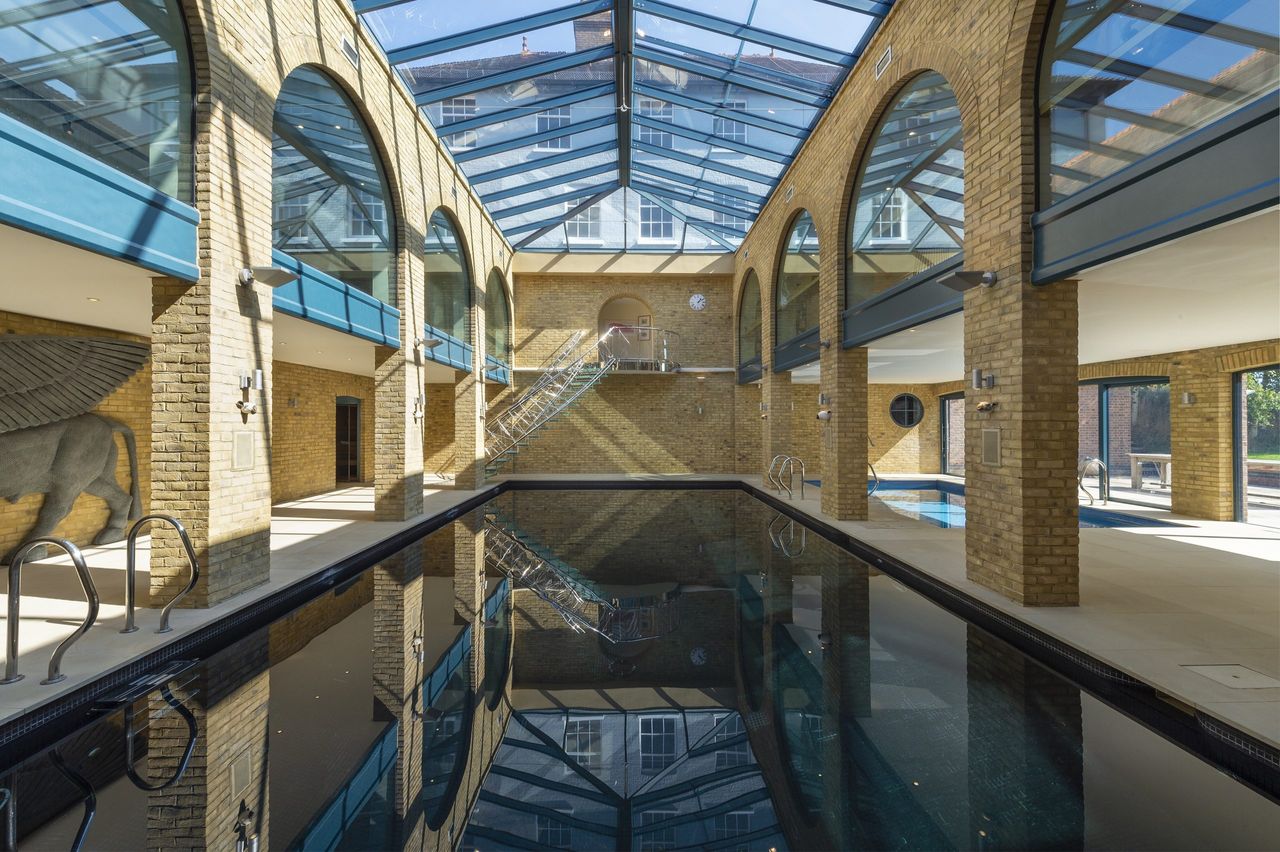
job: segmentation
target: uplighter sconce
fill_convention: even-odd
[[[426,401],[424,395],[420,394],[416,398],[413,411],[413,415],[415,422],[420,422],[424,419],[425,413],[425,407]]]
[[[820,341],[800,344],[800,348],[815,350],[824,350],[830,348],[833,343],[829,340],[818,340]]]
[[[980,271],[958,270],[942,276],[937,279],[938,283],[960,293],[980,287],[987,288],[994,286],[997,280],[997,274],[993,271]]]
[[[258,410],[257,402],[250,399],[251,391],[262,391],[264,386],[262,369],[256,369],[251,372],[242,372],[238,383],[242,394],[242,399],[236,403],[236,408],[245,416],[256,414]]]
[[[444,341],[437,338],[416,338],[415,345],[419,348],[425,350],[433,349],[441,345]]]
[[[242,268],[239,273],[239,282],[241,286],[249,287],[257,283],[262,283],[274,289],[296,280],[299,276],[295,272],[275,266],[255,266]]]
[[[762,401],[759,405],[760,415],[761,419],[767,419],[768,417],[769,404]]]
[[[972,372],[972,380],[971,384],[973,389],[985,389],[992,388],[996,385],[996,380],[994,375],[990,373],[985,373],[980,369],[975,368]]]

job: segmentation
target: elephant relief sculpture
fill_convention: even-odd
[[[40,336],[0,334],[0,495],[12,503],[29,494],[45,494],[37,519],[21,540],[51,535],[82,492],[105,500],[110,516],[92,543],[103,544],[124,539],[128,522],[141,516],[137,451],[134,433],[127,425],[91,411],[141,368],[149,355],[148,344],[105,338]],[[122,435],[128,456],[130,481],[127,492],[116,479],[117,454],[116,434]]]

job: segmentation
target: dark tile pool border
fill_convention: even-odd
[[[958,616],[1005,641],[1034,660],[1065,677],[1109,705],[1271,799],[1280,803],[1280,751],[1220,720],[1165,699],[1156,688],[1125,673],[804,512],[767,491],[738,479],[656,479],[508,480],[489,487],[453,507],[426,518],[270,594],[100,676],[0,726],[0,767],[13,766],[74,732],[100,712],[100,702],[120,694],[157,669],[187,660],[203,659],[298,608],[310,600],[349,581],[369,567],[507,491],[588,490],[739,490],[793,519]]]

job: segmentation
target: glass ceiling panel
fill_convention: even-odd
[[[815,0],[499,0],[470,6],[427,0],[352,0],[514,247],[528,250],[723,251],[735,249],[891,3],[868,0],[862,12]]]

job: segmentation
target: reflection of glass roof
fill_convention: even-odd
[[[437,0],[351,0],[513,246],[525,250],[733,251],[891,5],[893,0],[582,0],[494,0],[480,4],[441,3]]]

